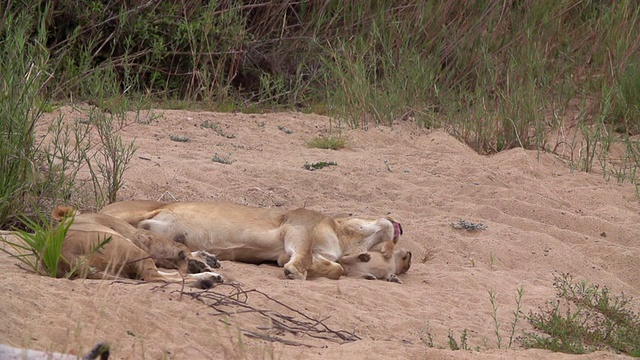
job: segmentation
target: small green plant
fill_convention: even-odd
[[[278,129],[286,134],[292,134],[293,132],[294,131],[286,127],[282,126],[278,126]]]
[[[212,161],[219,163],[229,165],[236,161],[234,159],[233,161],[230,157],[231,155],[230,153],[226,156],[222,157],[217,154],[219,153],[215,153],[212,159]]]
[[[526,317],[528,322],[535,328],[537,332],[527,332],[518,339],[525,348],[540,348],[563,353],[579,354],[606,349],[640,358],[640,316],[628,308],[632,300],[624,295],[613,295],[608,288],[597,285],[589,284],[585,281],[575,282],[572,276],[566,274],[554,274],[554,286],[557,291],[556,300],[548,302],[546,308],[536,313],[532,312]]]
[[[233,139],[236,137],[235,134],[225,132],[223,129],[219,128],[215,130],[217,134],[228,139]]]
[[[61,258],[61,251],[64,240],[68,230],[74,219],[73,214],[62,221],[59,226],[55,227],[43,214],[38,213],[38,219],[34,220],[23,216],[20,221],[25,224],[30,232],[23,230],[15,229],[15,233],[22,243],[11,241],[4,237],[0,239],[4,244],[8,245],[16,251],[16,253],[10,252],[3,248],[0,249],[20,261],[34,272],[52,277],[58,276],[58,265]]]
[[[511,324],[511,332],[510,332],[508,348],[511,348],[515,337],[515,333],[516,327],[522,313],[521,308],[522,298],[524,294],[524,286],[520,286],[517,291],[516,300],[516,308],[513,313],[514,316],[513,321]]]
[[[460,341],[458,344],[458,342],[455,338],[452,330],[449,330],[448,339],[448,343],[451,350],[470,350],[470,346],[469,348],[467,340],[468,333],[467,329],[464,329],[461,333],[460,337]]]
[[[316,170],[321,169],[328,166],[337,166],[338,164],[334,162],[330,162],[320,161],[322,162],[310,163],[306,163],[302,166],[307,170],[312,171]]]
[[[507,348],[511,348],[513,344],[516,328],[521,315],[521,306],[522,298],[524,295],[524,287],[520,286],[517,291],[516,299],[516,308],[513,313],[514,317],[510,327],[509,342]],[[488,292],[489,296],[489,300],[492,306],[492,318],[494,326],[494,332],[496,336],[497,346],[499,350],[502,346],[502,336],[500,332],[500,324],[497,317],[498,310],[497,297],[496,293],[491,289]]]
[[[7,245],[11,246],[18,254],[15,254],[4,249],[0,249],[21,262],[36,273],[43,274],[53,277],[57,276],[59,263],[62,249],[62,244],[72,221],[67,221],[56,228],[49,222],[45,218],[41,213],[40,215],[39,222],[25,217],[21,218],[21,222],[25,224],[33,233],[17,229],[15,233],[22,243],[14,242],[3,237],[1,241]]]
[[[431,332],[430,322],[427,322],[427,324],[424,328],[420,328],[419,330],[420,336],[420,340],[426,345],[431,348],[433,348],[434,347],[433,336]]]
[[[171,134],[169,136],[170,141],[171,140],[177,142],[186,142],[190,141],[190,139],[189,137],[185,135],[186,136]]]
[[[469,256],[468,259],[470,263],[471,267],[475,267],[476,263],[475,262],[475,258],[473,256]]]
[[[492,306],[492,317],[494,324],[494,332],[496,336],[498,350],[499,348],[500,350],[502,341],[502,337],[500,333],[500,324],[497,318],[497,314],[498,306],[496,299],[496,295],[491,288],[488,292],[489,294],[489,299]]]
[[[307,147],[314,148],[337,150],[344,148],[346,145],[346,139],[341,136],[336,136],[331,135],[327,136],[322,136],[306,141]]]
[[[52,277],[58,277],[71,278],[90,256],[101,249],[111,241],[111,236],[106,237],[97,244],[65,273],[59,271],[60,261],[67,262],[61,255],[62,247],[68,231],[74,220],[75,211],[63,218],[57,226],[38,211],[36,220],[25,217],[20,218],[21,223],[25,225],[26,230],[14,229],[14,234],[21,242],[12,241],[0,235],[0,242],[12,248],[13,252],[1,247],[0,250],[21,262],[34,272]]]
[[[218,124],[216,122],[208,120],[204,120],[200,125],[201,128],[210,129],[214,129],[214,130],[218,128]]]
[[[101,175],[102,181],[97,180],[96,172],[92,169],[92,160],[87,158],[86,161],[90,169],[95,193],[100,195],[96,200],[96,205],[101,206],[106,200],[109,203],[115,202],[117,197],[117,193],[123,186],[123,177],[126,170],[137,149],[133,141],[129,142],[125,142],[117,131],[114,131],[114,120],[116,120],[118,129],[124,128],[125,111],[119,113],[108,115],[98,114],[94,124],[100,139],[100,146],[93,158],[97,171]],[[97,114],[93,113],[89,116],[93,117]]]
[[[210,129],[214,130],[217,134],[223,137],[230,139],[232,139],[236,137],[234,134],[225,132],[219,125],[219,124],[213,121],[205,120],[200,125],[201,128]]]

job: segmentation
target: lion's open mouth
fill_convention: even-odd
[[[401,224],[397,222],[393,221],[391,221],[394,227],[394,240],[396,240],[400,237],[399,236],[403,234],[403,230]]]

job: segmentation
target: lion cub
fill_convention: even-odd
[[[402,284],[402,281],[396,276],[405,273],[410,269],[412,256],[411,252],[401,248],[396,248],[390,258],[385,258],[381,252],[374,251],[355,254],[344,255],[338,262],[344,267],[344,274],[348,276],[361,276],[365,279],[370,280],[374,280],[379,279]]]

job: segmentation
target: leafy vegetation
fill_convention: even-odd
[[[185,136],[179,135],[171,134],[170,133],[169,138],[171,141],[180,142],[186,142],[190,141],[190,138],[188,136],[184,135]]]
[[[308,147],[315,148],[336,150],[343,149],[346,145],[346,139],[341,136],[334,136],[331,135],[327,136],[322,136],[311,139],[306,142]]]
[[[213,162],[222,163],[220,164],[230,165],[236,161],[237,160],[231,159],[231,155],[229,152],[229,154],[225,156],[221,156],[217,154],[219,153],[215,153],[212,159]]]
[[[554,274],[554,285],[557,290],[557,299],[548,303],[546,308],[537,313],[531,312],[527,317],[528,322],[535,328],[536,332],[527,332],[519,339],[526,348],[541,348],[559,352],[578,354],[587,353],[597,350],[608,349],[618,353],[623,353],[636,357],[640,357],[640,316],[628,308],[632,300],[624,295],[613,295],[608,288],[597,285],[589,284],[585,281],[576,282],[569,274]]]
[[[22,242],[14,242],[4,237],[0,238],[0,241],[9,246],[16,252],[14,253],[10,252],[3,248],[0,249],[18,260],[36,273],[42,273],[52,277],[56,277],[58,273],[58,265],[61,259],[61,253],[63,242],[69,227],[73,221],[73,216],[60,223],[60,226],[55,226],[50,222],[41,214],[39,214],[39,219],[22,218],[23,222],[27,225],[28,231],[17,229],[16,235]]]
[[[373,125],[409,121],[428,127],[445,129],[483,155],[518,147],[554,153],[575,170],[602,172],[605,177],[638,184],[640,117],[640,3],[630,1],[573,0],[554,2],[484,0],[475,2],[411,1],[341,2],[331,0],[284,2],[250,0],[217,2],[152,0],[147,2],[90,0],[81,7],[69,0],[12,1],[2,5],[3,15],[0,25],[0,166],[0,224],[3,228],[15,222],[16,214],[32,212],[24,204],[47,206],[78,193],[75,168],[88,167],[87,159],[108,164],[109,159],[122,159],[116,168],[94,165],[88,193],[94,192],[92,203],[112,201],[121,184],[120,177],[135,148],[131,145],[101,136],[107,157],[86,153],[100,144],[87,145],[86,130],[118,134],[126,111],[152,106],[163,107],[197,106],[222,111],[262,111],[270,109],[295,109],[329,114],[342,126],[368,128]],[[51,130],[79,136],[78,147],[64,151],[48,149],[35,141],[34,129],[42,113],[53,108],[49,99],[57,103],[85,101],[106,118],[103,122],[61,126]],[[325,138],[320,146],[339,149],[341,138]],[[211,123],[210,127],[223,137],[234,138]]]
[[[86,119],[81,119],[75,122],[65,121],[62,116],[44,127],[44,133],[36,134],[35,129],[44,111],[49,111],[53,107],[47,100],[47,85],[57,80],[50,71],[54,60],[51,56],[51,50],[45,47],[48,37],[46,15],[53,11],[48,2],[43,2],[41,7],[34,7],[30,11],[5,11],[0,28],[0,228],[7,228],[21,224],[24,228],[34,225],[23,221],[28,217],[43,220],[38,214],[60,202],[73,202],[82,203],[87,207],[98,207],[107,202],[115,201],[117,192],[122,186],[122,176],[135,150],[133,143],[124,143],[117,130],[125,126],[126,113],[133,105],[128,98],[111,98],[117,86],[116,82],[93,81],[92,93],[107,107],[108,113],[93,107]],[[86,169],[89,177],[78,181],[77,174]],[[96,133],[99,143],[92,139],[91,133]]]
[[[330,162],[320,161],[322,162],[310,163],[306,163],[302,166],[307,170],[312,171],[321,169],[325,167],[331,166],[335,166],[339,165],[335,162]]]

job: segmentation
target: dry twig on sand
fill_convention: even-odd
[[[178,290],[172,291],[182,296],[188,296],[208,306],[216,311],[215,316],[220,315],[231,316],[240,314],[253,313],[269,319],[270,327],[259,327],[258,330],[275,330],[278,334],[287,333],[294,335],[305,335],[315,338],[342,343],[360,340],[358,336],[353,333],[343,330],[333,330],[324,323],[328,318],[320,319],[315,319],[256,289],[243,290],[239,284],[218,284],[213,288],[203,291],[190,291]],[[288,345],[314,347],[314,346],[295,341],[288,340],[278,336],[244,329],[239,329],[247,336],[274,342],[277,341]],[[249,304],[249,295],[258,295],[275,304],[293,315],[287,315],[274,310],[258,308]],[[224,286],[232,288],[230,292],[226,294],[213,290]]]

